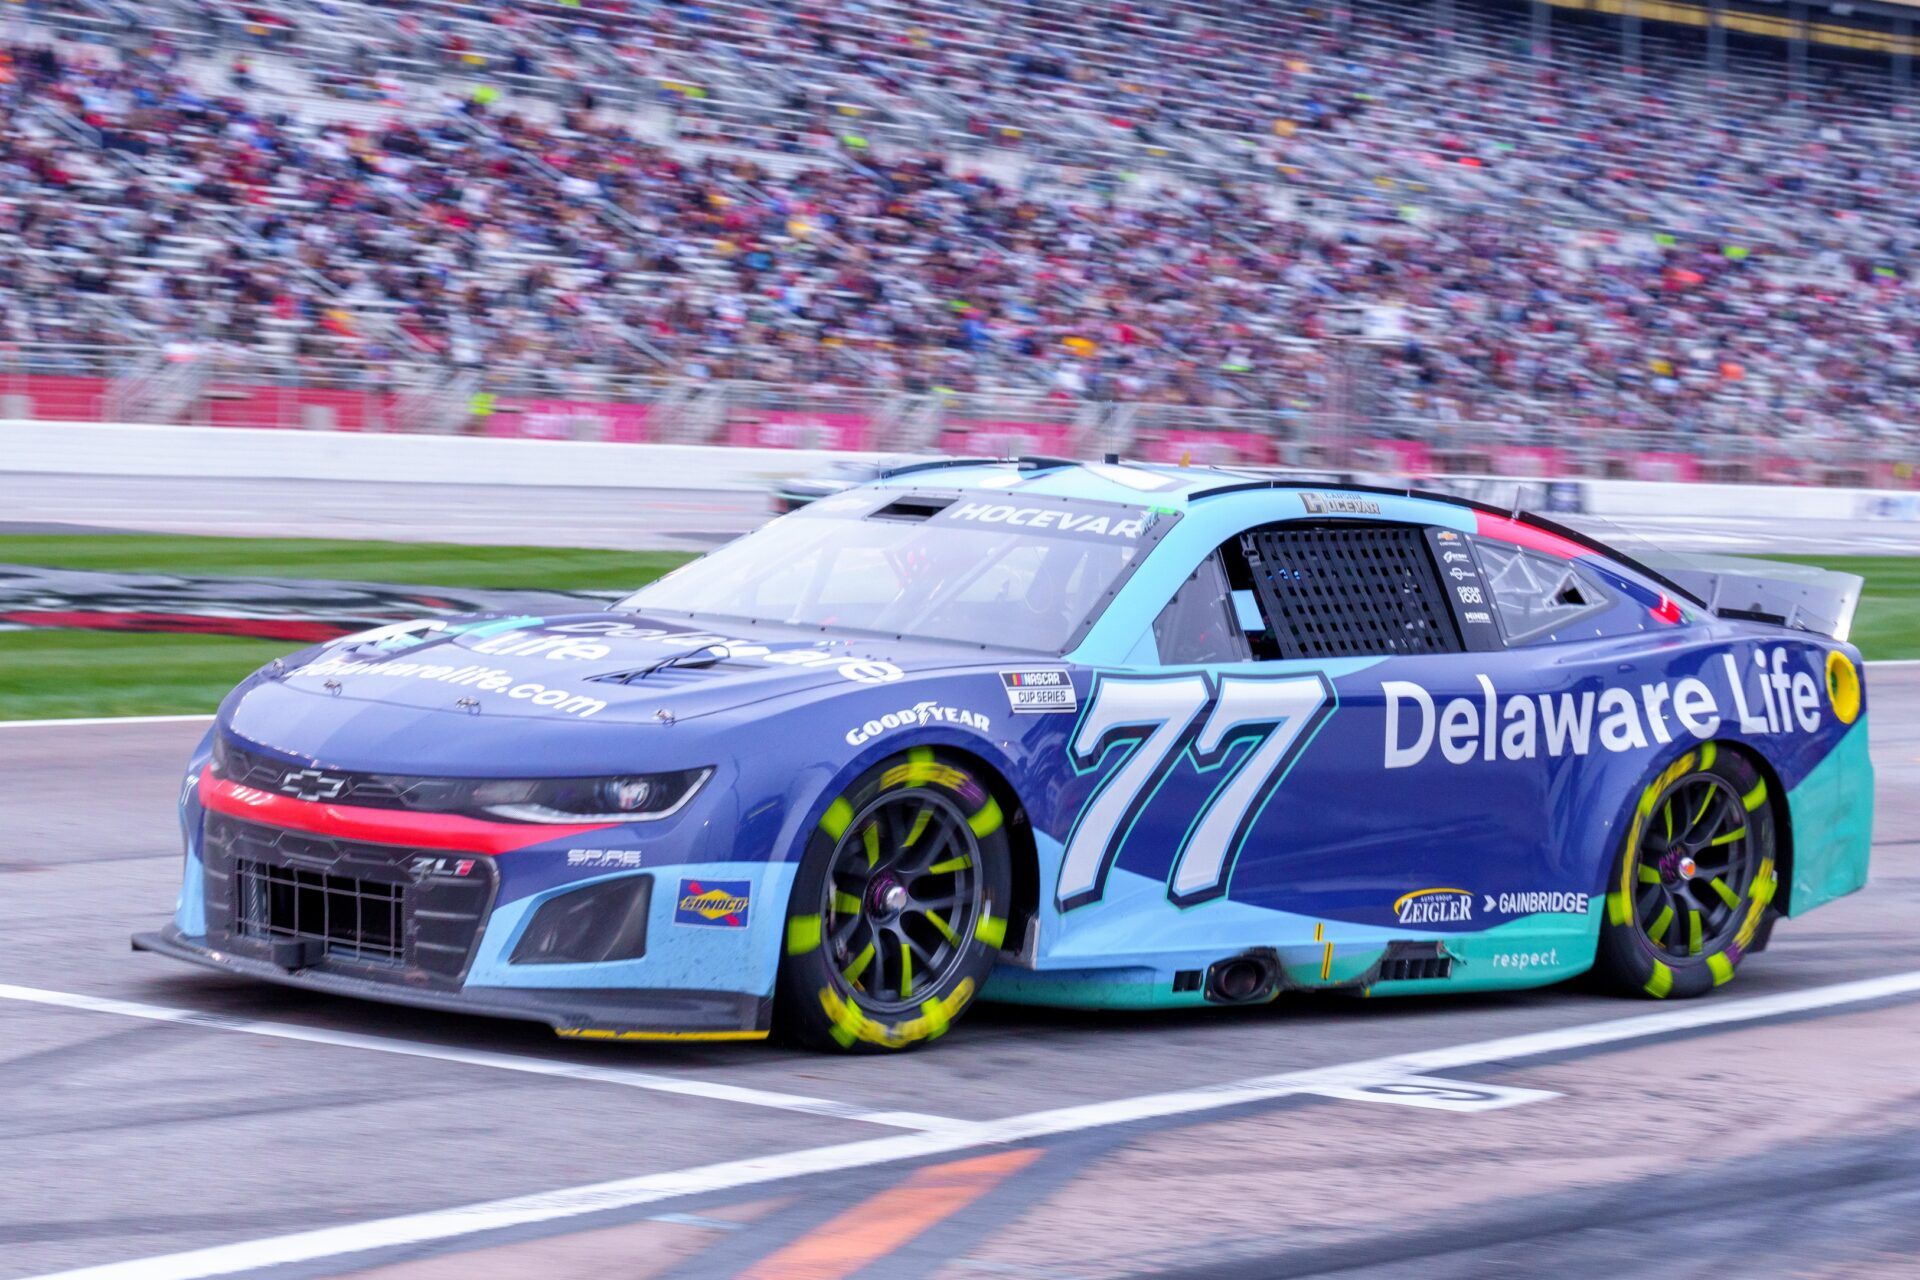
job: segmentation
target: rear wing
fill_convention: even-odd
[[[1846,640],[1865,580],[1858,575],[1796,564],[1735,556],[1667,554],[1642,556],[1659,572],[1699,598],[1718,616],[1764,622]]]

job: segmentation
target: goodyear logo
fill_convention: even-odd
[[[679,883],[674,920],[676,924],[732,928],[744,928],[748,921],[751,882],[682,879]]]

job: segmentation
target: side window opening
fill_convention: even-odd
[[[1508,641],[1517,642],[1556,631],[1587,614],[1603,608],[1611,602],[1571,561],[1483,538],[1475,543],[1483,575]]]
[[[1361,657],[1465,652],[1466,646],[1421,526],[1341,524],[1322,526],[1293,523],[1250,531],[1230,545],[1227,560],[1231,585],[1250,588],[1266,624],[1266,637],[1252,636],[1255,655],[1262,658]]]
[[[1231,590],[1218,551],[1204,559],[1153,621],[1153,632],[1161,663],[1170,664],[1246,662],[1252,654],[1247,636],[1243,632],[1235,599],[1240,593]]]

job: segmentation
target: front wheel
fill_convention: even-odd
[[[1613,875],[1595,970],[1604,984],[1622,992],[1658,998],[1697,996],[1727,982],[1763,926],[1778,885],[1774,801],[1758,768],[1742,753],[1709,742],[1658,773],[1640,795]]]
[[[979,992],[1004,938],[1012,869],[1004,815],[977,770],[928,748],[917,748],[876,765],[831,803],[809,840],[792,890],[776,1002],[776,1019],[790,1037],[811,1047],[873,1052],[904,1049],[942,1035]]]

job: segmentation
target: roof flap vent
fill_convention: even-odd
[[[944,510],[958,499],[951,496],[941,497],[918,495],[896,499],[871,514],[870,518],[906,522],[918,522],[927,520]]]

